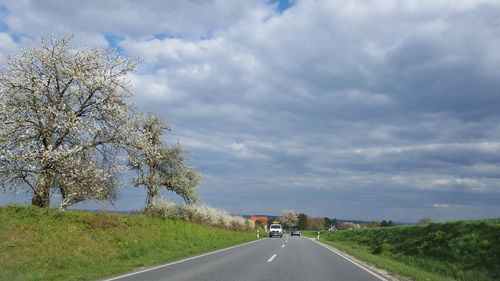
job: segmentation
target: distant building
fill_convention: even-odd
[[[268,219],[268,217],[262,216],[251,216],[250,219],[251,220],[255,222],[260,221],[261,221],[263,225],[265,230],[267,231]]]

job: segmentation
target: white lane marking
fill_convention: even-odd
[[[377,273],[366,267],[355,260],[342,253],[331,246],[322,243],[312,238],[309,239],[324,247],[338,255],[352,263],[380,280],[385,281],[390,281],[390,280],[383,277]]]
[[[285,243],[284,245],[283,243],[282,248],[285,247]]]
[[[271,262],[277,255],[278,254],[274,254],[274,255],[270,257],[267,261],[267,262]]]
[[[228,250],[246,245],[260,241],[264,241],[267,239],[260,239],[238,245],[218,250],[200,255],[188,258],[173,262],[154,267],[127,274],[122,275],[102,280],[105,281],[110,281],[115,280],[142,273],[173,265],[187,261],[199,258],[213,254],[221,252]]]

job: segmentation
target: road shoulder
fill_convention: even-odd
[[[265,240],[261,238],[262,239],[257,239],[252,241],[221,249],[193,256],[170,262],[163,264],[143,268],[139,268],[131,272],[124,273],[102,279],[99,280],[104,281],[110,281],[117,280],[131,276],[140,274],[146,272],[170,266],[184,262],[196,259],[210,255],[222,252],[254,243]]]
[[[383,281],[402,281],[398,279],[391,275],[386,271],[375,267],[364,262],[359,260],[343,251],[340,250],[332,246],[322,242],[315,238],[306,238],[326,248],[345,259],[366,271],[372,275]]]

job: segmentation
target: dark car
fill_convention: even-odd
[[[300,230],[296,229],[293,229],[291,232],[291,236],[295,236],[294,235],[298,236],[302,235],[300,233]]]

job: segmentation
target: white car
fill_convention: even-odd
[[[278,236],[281,238],[283,235],[283,229],[281,225],[279,224],[271,224],[269,230],[269,237]]]

